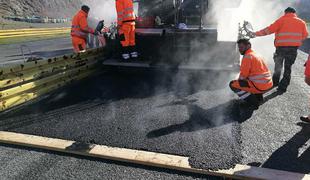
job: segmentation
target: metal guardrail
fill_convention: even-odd
[[[69,34],[71,29],[69,28],[37,28],[35,29],[23,29],[5,30],[0,30],[0,39],[14,38],[18,37],[37,36],[47,36],[61,34]]]
[[[59,30],[70,29],[70,27],[58,27],[54,28],[31,28],[15,29],[6,29],[0,30],[0,33],[14,32],[18,32],[33,31],[42,31],[55,30]]]
[[[68,55],[44,60],[40,60],[5,66],[0,68],[0,112],[11,108],[36,98],[59,88],[74,81],[84,78],[96,72],[100,66],[97,65],[104,54],[104,48],[88,50],[85,53]]]

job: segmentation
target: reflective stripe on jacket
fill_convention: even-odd
[[[131,0],[116,0],[116,5],[117,17],[117,21],[118,25],[122,25],[125,22],[130,22],[135,21],[135,16],[134,12],[133,1]]]
[[[308,37],[308,32],[307,27],[305,22],[299,18],[297,16],[295,13],[286,13],[285,15],[281,17],[268,27],[256,32],[256,36],[263,36],[275,33],[275,45],[276,47],[283,46],[300,46],[302,45],[302,41]]]
[[[88,27],[87,18],[88,14],[85,12],[81,10],[73,17],[71,29],[71,36],[74,36],[79,37],[85,39],[87,38],[88,33],[92,32],[91,31],[91,28]]]
[[[259,57],[253,50],[249,49],[243,57],[240,68],[240,74],[239,79],[247,79],[251,81],[257,88],[261,90],[265,90],[269,89],[273,86],[271,73],[270,72],[268,68],[263,59],[264,58]]]

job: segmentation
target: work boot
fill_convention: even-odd
[[[122,55],[122,59],[125,60],[125,61],[130,59],[130,55],[127,53],[123,53]]]
[[[129,48],[130,47],[123,47],[122,52],[122,58],[124,61],[128,61],[130,59]]]
[[[259,105],[259,101],[255,94],[252,94],[244,100],[248,103],[249,107],[249,108],[254,109],[256,109],[254,110],[258,109],[260,104]]]
[[[288,90],[286,88],[278,86],[277,90],[279,94],[282,94],[286,92]]]
[[[259,105],[263,104],[264,100],[263,98],[263,94],[255,94],[256,97],[259,103]]]
[[[130,57],[134,60],[137,60],[138,58],[138,53],[135,46],[130,46],[130,51],[129,49],[130,53]]]
[[[304,122],[310,123],[310,118],[309,120],[308,116],[302,116],[301,115],[300,120]]]

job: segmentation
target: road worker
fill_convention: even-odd
[[[310,49],[309,52],[308,59],[306,63],[305,74],[305,80],[306,84],[310,86]],[[307,116],[301,116],[300,118],[302,121],[310,123],[310,114]]]
[[[273,80],[274,86],[278,86],[277,90],[281,93],[286,92],[287,88],[290,83],[291,75],[291,68],[295,61],[296,60],[298,47],[302,45],[303,40],[307,39],[308,33],[306,24],[304,21],[297,17],[295,8],[289,7],[285,10],[285,14],[268,27],[254,33],[252,33],[252,37],[259,36],[264,36],[275,33],[275,39],[274,44],[276,48],[276,51],[274,55],[275,69],[274,68]],[[284,62],[284,72],[283,77],[280,82],[281,73],[283,66]]]
[[[84,5],[80,8],[82,9],[73,17],[71,29],[72,45],[73,43],[74,52],[79,53],[79,52],[83,52],[86,50],[86,46],[88,33],[94,34],[95,33],[94,29],[93,29],[88,26],[87,19],[90,8],[88,6]]]
[[[252,108],[257,109],[259,105],[263,102],[263,93],[271,89],[273,85],[272,80],[271,74],[267,66],[262,58],[251,49],[251,42],[247,39],[241,39],[237,42],[240,54],[243,55],[242,61],[241,61],[239,78],[230,82],[230,87],[240,98],[240,99],[245,101],[245,105]]]
[[[134,12],[133,1],[131,0],[116,0],[117,21],[118,27],[118,32],[119,34],[122,47],[122,56],[123,60],[127,60],[131,58],[136,59],[134,58],[138,58],[138,54],[136,50],[135,35],[135,16]]]
[[[96,29],[98,41],[97,41],[98,43],[96,47],[104,47],[106,44],[105,35],[108,31],[108,29],[109,28],[105,27],[104,20],[100,20],[102,21],[99,21],[96,27]]]
[[[91,27],[96,27],[95,29],[95,33],[93,34],[88,33],[87,44],[88,48],[97,48],[105,46],[106,42],[105,43],[104,33],[106,27],[104,25],[104,20],[100,20],[97,18],[88,18],[88,25]]]

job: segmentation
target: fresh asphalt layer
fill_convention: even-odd
[[[38,135],[80,141],[93,142],[115,147],[122,147],[189,156],[191,165],[195,167],[210,169],[219,169],[232,167],[238,163],[304,173],[310,173],[309,159],[310,155],[310,124],[299,122],[299,116],[308,114],[308,100],[309,89],[304,82],[303,65],[308,55],[301,50],[293,67],[292,80],[287,92],[281,95],[277,94],[275,89],[265,94],[265,103],[257,110],[253,111],[244,108],[240,108],[235,100],[237,97],[227,88],[229,81],[236,75],[231,73],[206,72],[202,74],[193,74],[186,72],[173,72],[167,73],[151,71],[124,71],[115,69],[58,91],[38,102],[1,115],[0,129],[8,131]],[[3,159],[7,156],[12,159],[8,163],[16,161],[23,162],[8,152],[22,152],[21,158],[29,158],[31,162],[33,158],[41,155],[36,152],[34,156],[26,155],[33,151],[24,151],[10,147],[0,146],[0,158]],[[64,156],[58,157],[63,164],[75,169],[66,161],[88,161]],[[43,164],[44,159],[38,158],[34,163]],[[45,155],[50,159],[56,158],[56,155]],[[54,170],[55,166],[46,166],[48,170]]]
[[[222,82],[212,84],[213,88],[206,91],[207,82],[200,82],[194,77],[179,73],[175,75],[152,72],[127,73],[123,72],[113,72],[100,75],[65,89],[46,99],[26,109],[21,114],[13,113],[13,117],[5,116],[0,129],[37,135],[82,141],[90,141],[114,147],[121,147],[182,155],[191,157],[190,161],[200,167],[206,167],[211,169],[226,168],[232,167],[241,158],[239,125],[235,118],[231,116],[234,103],[230,101],[232,95]],[[197,83],[197,88],[193,83]]]

